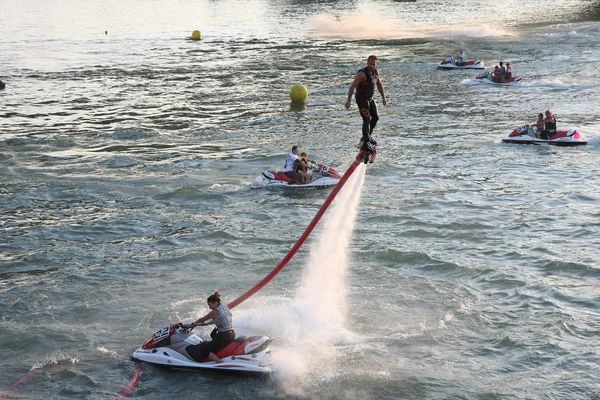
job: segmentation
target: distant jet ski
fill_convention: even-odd
[[[538,132],[537,127],[527,124],[514,130],[507,136],[501,140],[506,143],[529,144],[547,144],[561,146],[569,146],[586,145],[588,142],[587,138],[582,134],[576,130],[562,131],[557,131],[550,134],[548,139],[539,138],[537,134]]]
[[[273,339],[266,336],[238,337],[224,349],[215,354],[222,359],[224,363],[217,363],[208,359],[200,361],[194,359],[185,349],[189,346],[204,343],[202,339],[191,332],[192,327],[178,323],[167,326],[153,334],[146,342],[131,355],[132,359],[160,366],[180,369],[221,371],[241,373],[263,374],[273,372],[274,368],[270,358],[271,354],[268,347]]]
[[[452,57],[448,57],[442,61],[437,67],[439,69],[444,69],[448,70],[453,69],[484,69],[484,62],[479,60],[469,60],[464,63],[459,63]]]
[[[475,77],[475,80],[479,82],[488,84],[504,86],[520,86],[522,77],[512,77],[508,79],[498,80],[494,80],[494,74],[490,71],[485,71]]]
[[[294,181],[283,172],[281,171],[267,170],[262,173],[263,178],[261,182],[253,186],[254,188],[265,187],[307,188],[335,186],[344,175],[328,165],[317,163],[311,163],[312,169],[310,172],[310,182],[306,183],[299,183]]]

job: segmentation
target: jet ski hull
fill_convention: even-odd
[[[588,141],[577,140],[566,138],[562,139],[551,140],[547,140],[535,138],[522,138],[524,137],[516,138],[512,138],[503,138],[502,142],[506,143],[519,144],[546,144],[560,146],[574,146],[587,145]]]
[[[521,84],[521,77],[517,77],[513,80],[515,81],[505,82],[495,82],[488,79],[480,79],[479,81],[482,83],[494,85],[503,86],[520,86]]]
[[[467,62],[467,64],[461,65],[457,65],[454,63],[446,63],[438,64],[437,67],[438,69],[447,70],[482,70],[485,68],[483,62],[476,60],[476,61],[472,60]]]
[[[284,172],[271,170],[263,171],[262,176],[262,180],[258,181],[251,185],[252,188],[262,188],[266,187],[275,188],[295,188],[303,189],[328,187],[335,186],[341,179],[343,175],[333,168],[323,164],[318,164],[316,168],[310,174],[310,183],[298,183],[289,178]]]
[[[215,371],[248,374],[268,374],[273,372],[274,368],[271,359],[271,353],[268,347],[273,339],[266,336],[238,337],[226,347],[215,354],[224,362],[217,363],[207,358],[199,362],[191,356],[199,357],[202,353],[206,356],[205,342],[199,337],[191,332],[191,327],[178,323],[163,328],[155,333],[139,348],[130,355],[132,359],[138,361],[169,368],[203,371]]]
[[[264,179],[258,187],[284,188],[292,188],[297,189],[307,188],[305,189],[314,188],[321,188],[334,186],[341,180],[334,178],[329,178],[321,178],[307,184],[296,184],[288,182],[281,180],[276,180]]]
[[[157,366],[178,369],[201,371],[215,371],[235,373],[254,374],[268,374],[274,372],[274,368],[265,360],[263,360],[257,355],[232,356],[223,358],[223,363],[209,362],[199,362],[193,361],[185,357],[177,351],[167,348],[159,348],[155,351],[142,349],[140,346],[131,356],[132,360],[149,363]]]
[[[484,69],[484,62],[480,60],[467,60],[466,62],[459,65],[457,64],[457,60],[452,57],[447,57],[439,64],[437,66],[438,69],[452,70],[455,69]]]

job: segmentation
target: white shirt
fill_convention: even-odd
[[[461,53],[460,53],[458,57],[459,57],[460,62],[465,63],[467,60],[466,54],[463,52]]]
[[[287,158],[284,165],[284,172],[287,172],[294,171],[294,167],[295,161],[300,157],[291,152],[287,157]]]

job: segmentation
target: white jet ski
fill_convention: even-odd
[[[313,164],[313,168],[310,172],[310,182],[307,183],[295,182],[281,171],[267,170],[262,173],[262,180],[252,185],[251,188],[270,187],[303,188],[312,188],[334,186],[339,182],[343,175],[332,167],[324,164]]]
[[[228,372],[256,374],[267,374],[273,372],[274,368],[271,359],[271,353],[268,347],[273,339],[266,336],[238,337],[224,349],[215,354],[222,359],[224,363],[217,363],[207,358],[203,360],[195,360],[186,349],[190,346],[195,346],[195,350],[205,342],[198,336],[190,332],[192,327],[179,323],[167,326],[153,334],[146,342],[131,355],[132,359],[161,366],[179,369],[223,371]],[[197,350],[192,353],[198,354]]]
[[[464,63],[458,63],[457,60],[452,57],[448,57],[439,64],[437,66],[438,69],[452,70],[455,69],[484,69],[484,62],[480,60],[468,60]]]
[[[537,127],[527,124],[513,130],[508,136],[502,139],[502,142],[518,144],[547,144],[559,146],[569,146],[586,145],[588,142],[587,138],[582,134],[576,130],[562,131],[552,131],[548,134],[546,139],[539,137],[544,135],[538,135]]]

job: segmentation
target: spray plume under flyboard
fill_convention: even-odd
[[[360,168],[348,182],[337,197],[317,241],[311,247],[309,262],[305,267],[301,284],[295,302],[305,332],[310,334],[311,330],[324,336],[328,336],[334,339],[337,332],[344,327],[346,314],[347,292],[348,288],[347,275],[349,264],[349,247],[357,214],[366,168]]]

